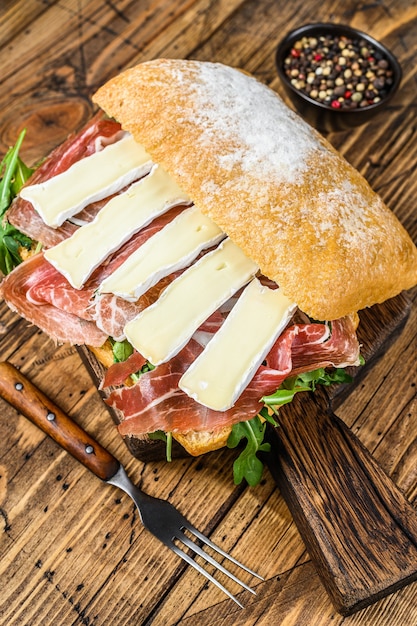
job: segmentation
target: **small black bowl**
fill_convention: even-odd
[[[368,35],[356,29],[344,25],[328,23],[316,23],[302,26],[288,33],[277,47],[275,60],[278,74],[288,95],[298,112],[313,126],[322,131],[332,131],[343,130],[366,123],[375,117],[379,112],[383,111],[399,87],[402,76],[401,66],[393,54],[383,45]],[[322,36],[346,37],[355,42],[364,41],[369,46],[373,48],[377,54],[387,61],[392,72],[391,83],[379,101],[353,108],[332,108],[335,106],[313,98],[292,83],[284,68],[285,59],[290,55],[296,43],[304,37],[311,38],[318,38]]]

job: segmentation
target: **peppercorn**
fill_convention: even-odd
[[[294,87],[305,93],[311,98],[336,109],[363,107],[377,103],[388,94],[393,82],[393,72],[388,59],[369,43],[361,39],[356,40],[345,36],[328,36],[305,37],[295,42],[285,58],[283,64],[285,73]]]

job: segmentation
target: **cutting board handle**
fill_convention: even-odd
[[[272,450],[267,459],[270,469],[291,512],[311,558],[336,610],[345,616],[370,604],[405,585],[417,579],[417,512],[344,422],[331,412],[325,392],[318,391],[309,398],[296,397],[292,403],[281,410],[278,418],[279,426],[268,431]]]

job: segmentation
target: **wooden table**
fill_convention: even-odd
[[[234,452],[226,450],[203,458],[143,464],[131,456],[117,432],[74,346],[58,346],[0,304],[0,358],[10,360],[115,454],[145,490],[175,503],[199,528],[265,577],[265,582],[256,583],[257,597],[242,592],[243,611],[166,549],[142,527],[129,497],[102,483],[1,400],[0,429],[0,513],[1,517],[0,622],[6,625],[165,625],[218,625],[411,626],[417,624],[417,584],[412,584],[345,619],[335,612],[309,558],[289,511],[267,470],[259,487],[234,486],[230,470]],[[248,70],[282,93],[274,65],[274,50],[287,29],[312,21],[334,21],[353,25],[384,41],[403,63],[403,85],[385,115],[358,129],[329,135],[330,141],[360,170],[399,217],[417,242],[417,143],[416,139],[417,7],[408,0],[387,0],[383,3],[358,3],[353,0],[292,0],[234,0],[211,2],[204,0],[107,1],[91,0],[5,0],[0,7],[0,153],[4,153],[24,126],[28,130],[22,157],[33,164],[92,115],[91,95],[100,84],[126,66],[155,57],[186,57],[222,62]],[[417,500],[417,416],[416,389],[417,309],[414,305],[403,332],[357,387],[338,412],[413,503]],[[416,300],[416,288],[409,295]]]

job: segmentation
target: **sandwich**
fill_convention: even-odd
[[[298,392],[314,389],[316,385],[348,381],[345,369],[362,363],[356,330],[359,310],[382,302],[417,284],[417,249],[402,225],[366,181],[328,142],[284,104],[277,94],[250,75],[222,64],[187,60],[160,59],[136,65],[108,81],[92,97],[99,110],[86,127],[53,151],[24,184],[6,212],[7,223],[37,244],[36,252],[17,266],[1,283],[2,296],[10,307],[57,341],[86,346],[106,368],[100,386],[108,390],[106,402],[116,411],[119,433],[128,441],[175,440],[191,455],[200,455],[246,439],[257,442],[244,463],[236,464],[235,480],[256,484],[261,471],[256,453],[266,448],[262,441],[266,421],[276,423],[277,411]]]

